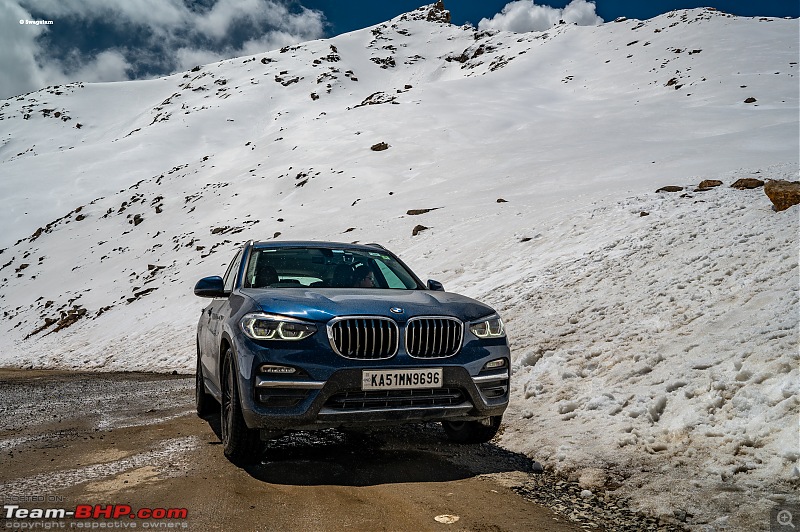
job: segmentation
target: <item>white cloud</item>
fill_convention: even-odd
[[[197,28],[206,35],[218,39],[222,38],[235,20],[247,20],[255,24],[267,23],[276,25],[280,25],[282,19],[288,17],[288,10],[282,5],[267,3],[257,0],[219,0],[207,14],[193,16]],[[279,12],[278,16],[273,16],[272,9]]]
[[[184,14],[189,11],[180,1],[172,0],[129,0],[118,2],[107,0],[7,0],[19,4],[41,13],[46,13],[48,17],[54,20],[70,17],[75,17],[86,20],[104,19],[107,23],[115,21],[151,25],[159,24],[166,25],[172,25],[182,22],[185,18]]]
[[[180,48],[174,52],[177,66],[177,71],[183,70],[187,70],[195,66],[211,63],[221,59],[220,54],[217,52],[204,49],[194,48]]]
[[[20,20],[31,20],[31,14],[16,3],[10,0],[0,0],[0,57],[0,70],[3,74],[0,78],[0,96],[4,95],[8,96],[23,93],[42,86],[46,79],[37,64],[36,57],[37,48],[36,43],[37,38],[47,30],[47,26],[18,24]]]
[[[296,43],[298,41],[289,33],[280,31],[276,31],[260,38],[247,41],[241,47],[241,55],[254,55],[265,50],[270,50],[279,48]]]
[[[510,31],[520,33],[532,31],[545,31],[557,24],[560,20],[581,25],[598,25],[604,21],[595,13],[596,6],[594,2],[583,0],[573,0],[563,10],[543,5],[536,5],[533,0],[519,0],[508,3],[500,12],[490,19],[483,18],[479,24],[479,29],[486,30]]]
[[[574,23],[578,25],[585,26],[599,25],[603,23],[603,19],[596,14],[596,6],[594,2],[582,0],[574,0],[563,9],[562,19],[569,23]]]
[[[117,50],[107,50],[100,53],[90,61],[81,65],[79,69],[74,72],[74,77],[83,81],[91,82],[100,81],[127,79],[127,72],[131,68],[131,64],[127,61],[122,52]]]
[[[0,99],[71,80],[92,81],[113,81],[129,79],[134,73],[160,75],[185,69],[196,65],[244,55],[249,55],[290,44],[323,37],[325,20],[322,12],[305,9],[291,11],[284,0],[218,0],[208,9],[189,8],[182,0],[126,0],[117,2],[108,0],[0,0],[0,67],[4,74],[0,79]],[[42,39],[52,26],[19,25],[19,19],[31,19],[34,15],[54,22],[77,27],[103,27],[103,40],[112,43],[106,49],[89,53],[76,48],[66,35],[53,33],[50,39]],[[132,34],[140,40],[134,43],[127,42]]]

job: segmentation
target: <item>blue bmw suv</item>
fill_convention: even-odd
[[[509,400],[510,354],[502,320],[492,308],[467,297],[445,292],[440,283],[430,280],[425,284],[393,254],[378,244],[361,245],[325,242],[249,242],[241,247],[223,276],[204,277],[195,285],[194,294],[212,300],[202,311],[197,330],[196,404],[199,416],[221,411],[221,437],[225,455],[233,462],[242,465],[258,458],[266,441],[290,431],[328,428],[357,429],[417,422],[441,422],[448,437],[458,443],[488,442],[497,432]]]

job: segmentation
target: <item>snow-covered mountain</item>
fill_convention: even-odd
[[[697,527],[767,529],[770,508],[798,488],[798,207],[776,213],[761,189],[737,190],[729,186],[739,178],[798,179],[798,20],[737,18],[711,9],[676,11],[647,21],[623,20],[594,27],[561,25],[542,33],[492,33],[448,24],[446,14],[430,5],[380,25],[340,36],[209,65],[157,80],[55,86],[0,102],[0,226],[0,365],[192,372],[196,318],[205,303],[191,294],[198,277],[222,273],[236,246],[247,239],[313,239],[384,243],[421,275],[498,307],[507,321],[515,359],[513,401],[500,443],[570,475],[599,496],[604,489],[630,499],[631,506]],[[724,185],[699,193],[694,190],[703,179],[720,179]],[[682,193],[655,193],[663,185],[684,186]]]

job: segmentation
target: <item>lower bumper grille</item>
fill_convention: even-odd
[[[411,390],[361,391],[344,392],[331,396],[325,405],[328,409],[340,411],[401,408],[457,405],[464,402],[464,395],[460,389],[454,388],[441,388],[437,389]]]

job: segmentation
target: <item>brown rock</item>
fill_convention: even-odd
[[[586,468],[578,471],[578,483],[580,488],[585,489],[600,489],[606,486],[607,480],[607,474],[604,470],[597,468]]]
[[[439,209],[440,208],[428,208],[426,209],[411,209],[407,211],[407,215],[419,215]]]
[[[764,186],[764,191],[773,204],[773,209],[777,212],[785,210],[792,206],[800,204],[800,181],[768,180]]]
[[[705,190],[717,187],[723,184],[722,181],[718,180],[702,180],[698,186],[698,189],[702,189]]]
[[[757,101],[756,98],[752,97],[748,97],[745,101],[744,99],[744,103],[754,103]]]
[[[61,318],[58,322],[55,328],[47,333],[48,335],[59,331],[72,325],[84,316],[85,316],[88,310],[78,305],[76,305],[71,309],[66,312],[62,312]]]
[[[429,229],[429,228],[423,225],[417,225],[413,228],[412,232],[412,236],[416,236],[423,231]]]
[[[383,151],[389,148],[389,145],[385,142],[379,142],[379,143],[372,145],[371,148],[372,151]]]
[[[742,178],[733,183],[731,187],[739,190],[752,189],[764,186],[764,181],[754,178]]]
[[[677,186],[664,186],[655,191],[657,192],[655,193],[666,192],[679,192],[683,190],[683,187]]]
[[[505,203],[508,201],[503,198],[498,198],[496,201],[496,203]]]

